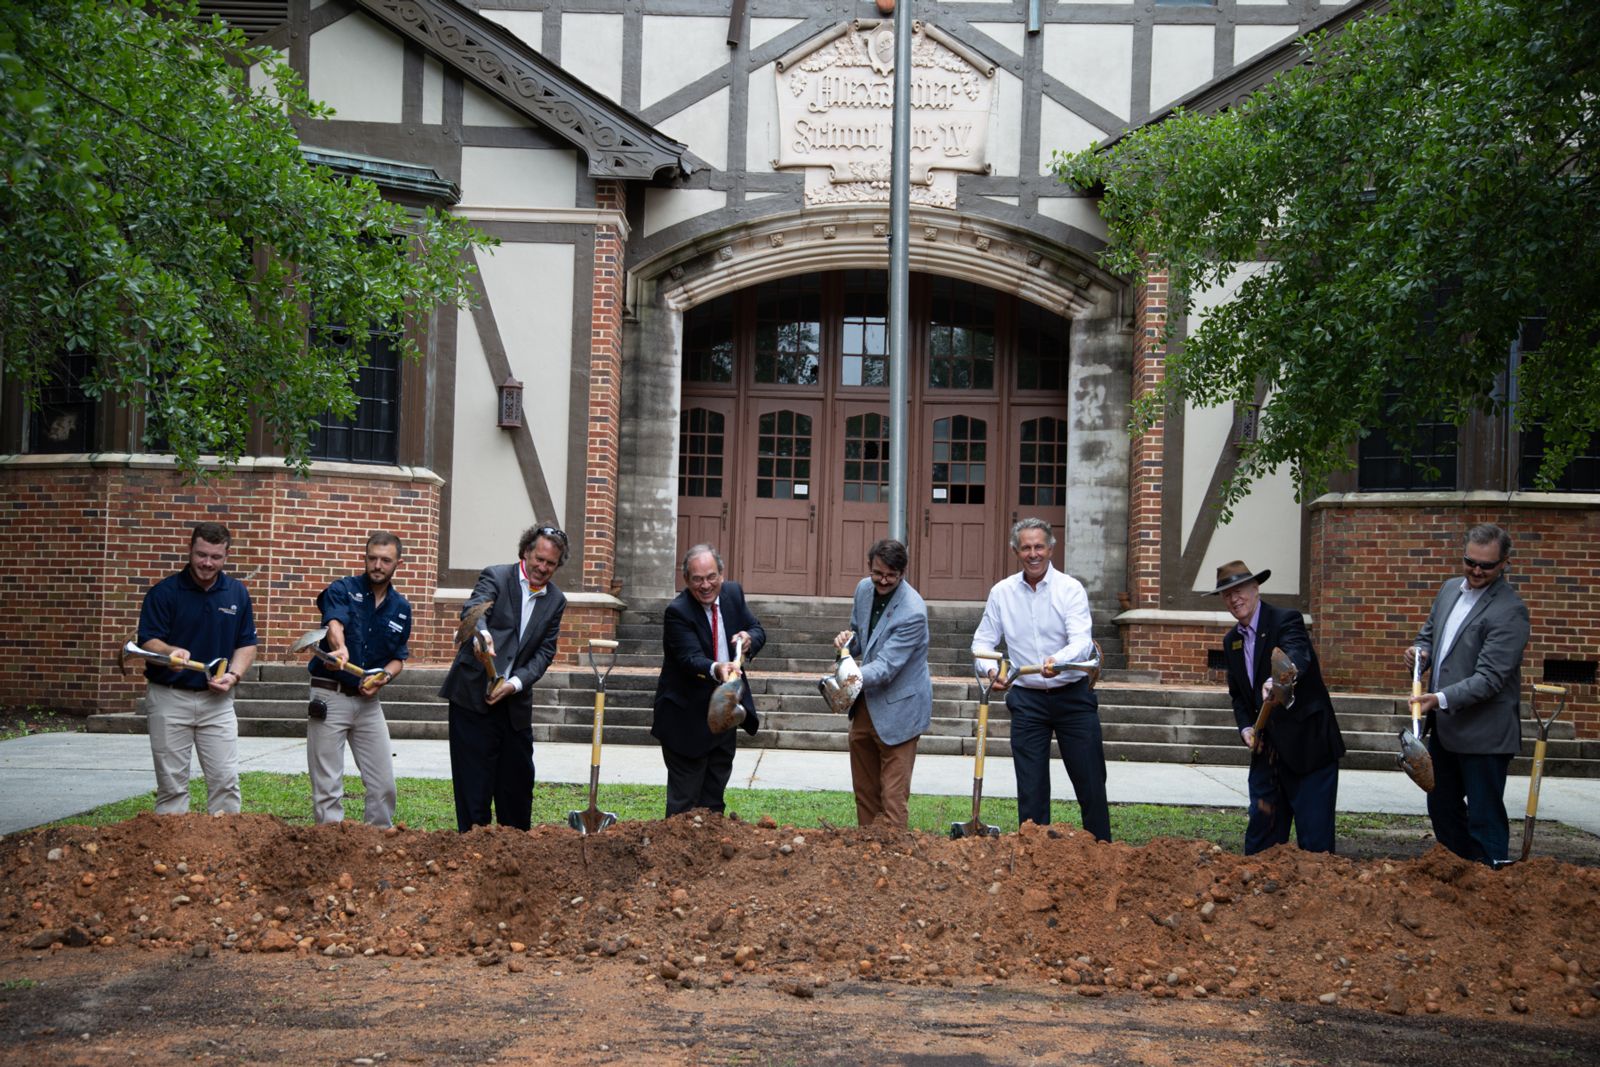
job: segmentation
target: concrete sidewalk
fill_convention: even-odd
[[[149,739],[141,735],[47,733],[0,743],[0,833],[11,833],[73,815],[107,803],[154,791]],[[1113,803],[1147,803],[1244,808],[1246,796],[1246,767],[1113,762],[1108,767],[1108,796]],[[740,747],[731,784],[746,789],[851,790],[847,753]],[[1425,815],[1425,797],[1401,771],[1346,771],[1339,776],[1339,811]],[[1539,815],[1600,835],[1600,779],[1546,779],[1542,781]],[[665,784],[665,770],[657,747],[618,745],[603,750],[601,784]],[[973,765],[971,756],[922,755],[916,761],[913,792],[941,795],[971,795]],[[240,740],[241,770],[306,773],[304,739],[245,737]],[[586,784],[589,778],[589,744],[538,743],[534,749],[538,781]],[[401,740],[393,742],[398,777],[449,778],[449,749],[445,741]],[[985,765],[985,797],[1012,798],[1017,790],[1011,760],[991,757]],[[1527,801],[1528,778],[1515,776],[1507,782],[1506,803],[1514,821],[1519,820]],[[1073,796],[1064,768],[1057,761],[1052,764],[1052,790],[1057,799]],[[349,773],[355,774],[353,760],[346,760]]]

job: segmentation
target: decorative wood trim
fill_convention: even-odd
[[[362,10],[417,43],[484,89],[530,119],[562,136],[586,155],[590,176],[645,179],[689,173],[688,148],[621,108],[587,86],[495,24],[451,0],[353,0]]]

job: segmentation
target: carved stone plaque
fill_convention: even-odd
[[[834,27],[784,56],[776,63],[780,145],[775,168],[805,170],[805,202],[808,206],[858,202],[888,202],[893,130],[895,38],[892,21],[857,20]],[[986,148],[995,81],[993,64],[937,28],[916,20],[913,24],[910,118],[911,203],[952,209],[956,207],[956,171],[987,173]]]

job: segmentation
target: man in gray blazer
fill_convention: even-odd
[[[1464,578],[1448,580],[1438,592],[1429,616],[1406,659],[1421,655],[1428,691],[1413,702],[1426,718],[1427,747],[1434,763],[1435,787],[1427,799],[1436,840],[1467,860],[1485,863],[1507,859],[1509,828],[1503,798],[1508,766],[1520,747],[1521,660],[1530,634],[1529,613],[1522,599],[1503,576],[1511,550],[1511,537],[1497,525],[1481,524],[1468,531],[1464,545]]]
[[[918,738],[931,724],[932,691],[928,660],[929,629],[925,601],[903,577],[909,558],[904,544],[887,538],[876,542],[868,551],[869,576],[861,580],[855,591],[849,629],[836,635],[835,648],[848,648],[862,668],[862,692],[850,710],[849,752],[859,826],[866,827],[878,822],[903,830],[908,826],[907,806]]]
[[[532,686],[542,677],[555,656],[566,598],[550,579],[568,557],[568,538],[555,526],[535,526],[523,532],[518,545],[518,562],[484,567],[461,614],[492,600],[492,607],[478,620],[478,628],[486,633],[486,652],[501,679],[490,691],[488,675],[474,653],[472,641],[463,642],[438,694],[448,701],[448,738],[458,829],[464,833],[477,825],[488,825],[492,811],[500,824],[526,830],[531,827],[531,799],[534,782],[532,719]]]

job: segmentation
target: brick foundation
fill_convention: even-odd
[[[23,456],[0,463],[0,497],[8,505],[0,524],[0,555],[8,563],[0,579],[0,703],[35,704],[82,712],[127,710],[143,691],[142,670],[124,677],[115,669],[114,652],[135,632],[143,595],[151,585],[186,565],[189,532],[197,521],[222,521],[234,535],[228,567],[251,591],[260,639],[258,661],[282,662],[292,641],[321,623],[314,598],[332,579],[362,570],[365,539],[372,529],[387,528],[403,539],[404,557],[395,585],[415,606],[413,662],[444,662],[453,621],[436,617],[432,594],[436,583],[441,479],[427,470],[316,463],[310,478],[299,478],[277,461],[246,459],[226,478],[199,485],[185,484],[165,458],[123,455],[84,457]]]
[[[1162,683],[1170,685],[1226,685],[1226,671],[1208,669],[1208,654],[1214,650],[1220,650],[1226,624],[1211,625],[1175,622],[1140,622],[1120,628],[1130,668],[1160,672]]]
[[[227,566],[251,591],[259,636],[258,663],[287,663],[293,640],[321,623],[314,598],[330,581],[362,570],[365,539],[373,529],[386,528],[401,537],[405,553],[394,584],[414,606],[411,665],[441,666],[449,663],[461,599],[437,597],[441,479],[428,470],[318,463],[309,478],[299,478],[275,460],[246,459],[228,477],[200,485],[186,485],[163,457],[102,456],[90,457],[17,457],[0,463],[0,556],[8,563],[0,578],[0,704],[46,706],[79,713],[128,711],[143,693],[142,671],[136,666],[126,678],[115,669],[115,651],[135,632],[143,595],[151,585],[186,565],[190,528],[199,521],[222,521],[234,535]],[[574,592],[565,613],[557,664],[577,667],[588,638],[614,638],[621,603],[608,595]],[[569,565],[569,581],[583,572]]]

